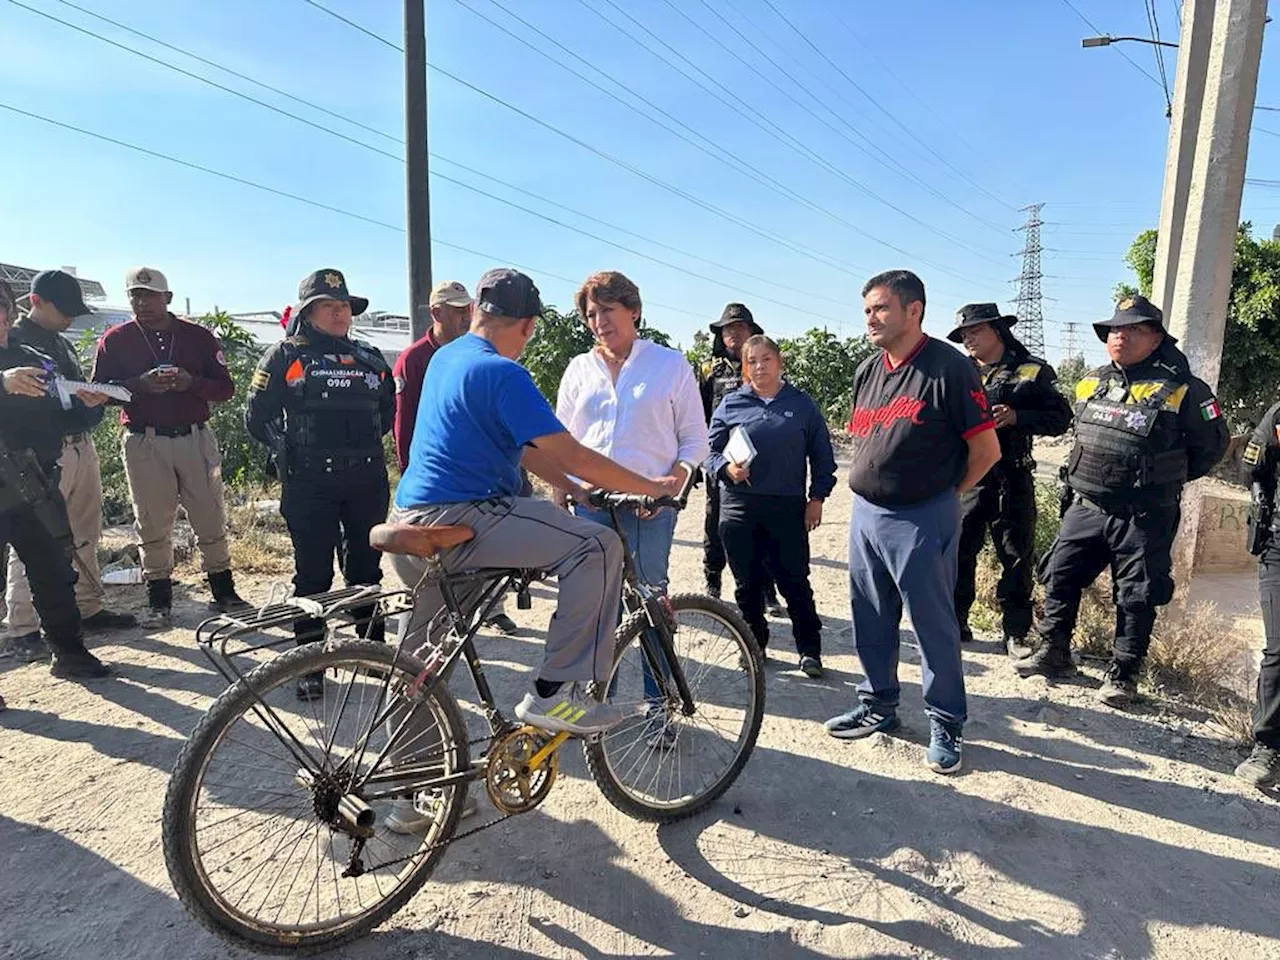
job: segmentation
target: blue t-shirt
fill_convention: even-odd
[[[467,502],[518,495],[521,487],[520,460],[524,446],[536,438],[565,431],[525,368],[499,354],[489,341],[469,333],[444,346],[434,355],[423,384],[408,463],[394,498],[400,509],[429,504]]]

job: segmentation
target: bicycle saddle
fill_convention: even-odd
[[[472,539],[475,535],[471,528],[463,525],[446,525],[432,526],[398,523],[385,523],[374,526],[370,532],[369,541],[371,546],[384,553],[412,555],[423,558],[431,558],[443,551]]]

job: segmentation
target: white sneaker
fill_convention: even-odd
[[[395,833],[405,835],[423,832],[436,822],[437,818],[443,811],[443,796],[438,788],[430,791],[418,791],[413,800],[405,799],[393,800],[391,813],[385,818],[386,828]],[[462,818],[466,818],[475,814],[477,807],[475,799],[468,794],[464,802]]]
[[[587,696],[580,683],[565,682],[557,693],[545,698],[538,696],[535,690],[529,692],[515,708],[515,714],[522,722],[545,730],[587,736],[605,732],[626,720],[632,713],[611,704],[600,703]]]

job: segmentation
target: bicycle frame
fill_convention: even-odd
[[[530,585],[547,577],[539,570],[511,568],[492,568],[446,573],[438,558],[430,558],[423,576],[411,590],[353,587],[266,606],[251,617],[224,615],[204,621],[197,629],[197,643],[229,683],[246,681],[232,657],[294,642],[293,637],[273,638],[228,653],[228,645],[234,640],[274,628],[289,627],[303,615],[325,620],[327,634],[335,623],[357,623],[353,610],[376,604],[375,617],[413,612],[415,604],[431,585],[439,588],[444,605],[413,630],[403,629],[396,651],[420,649],[430,642],[432,627],[441,615],[448,617],[448,630],[427,655],[425,666],[404,693],[413,701],[431,693],[447,676],[460,657],[465,659],[490,729],[489,743],[517,728],[498,708],[474,643],[482,625],[512,587],[524,606]],[[346,759],[330,770],[305,747],[255,689],[253,711],[310,775],[336,779],[366,801],[399,797],[415,791],[446,787],[484,777],[483,756],[468,770],[445,774],[439,765],[421,764],[384,771],[380,770],[415,717],[410,709],[392,732],[383,751],[367,772],[356,777],[372,736],[389,721],[400,704],[388,702],[391,674],[388,670],[382,681],[377,712]],[[671,694],[668,684],[673,683],[685,717],[695,713],[692,695],[672,642],[673,619],[664,592],[641,582],[616,507],[608,506],[612,526],[623,542],[623,609],[629,614],[644,612],[649,626],[639,639],[651,676]],[[482,584],[469,617],[458,597],[462,588]],[[333,725],[335,733],[340,725],[355,676],[344,688]]]

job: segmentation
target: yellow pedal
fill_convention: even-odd
[[[551,756],[556,752],[571,735],[563,731],[556,734],[539,749],[529,761],[530,770],[536,770]],[[527,726],[526,730],[534,731],[536,729]],[[545,731],[535,731],[538,733],[545,735]]]

